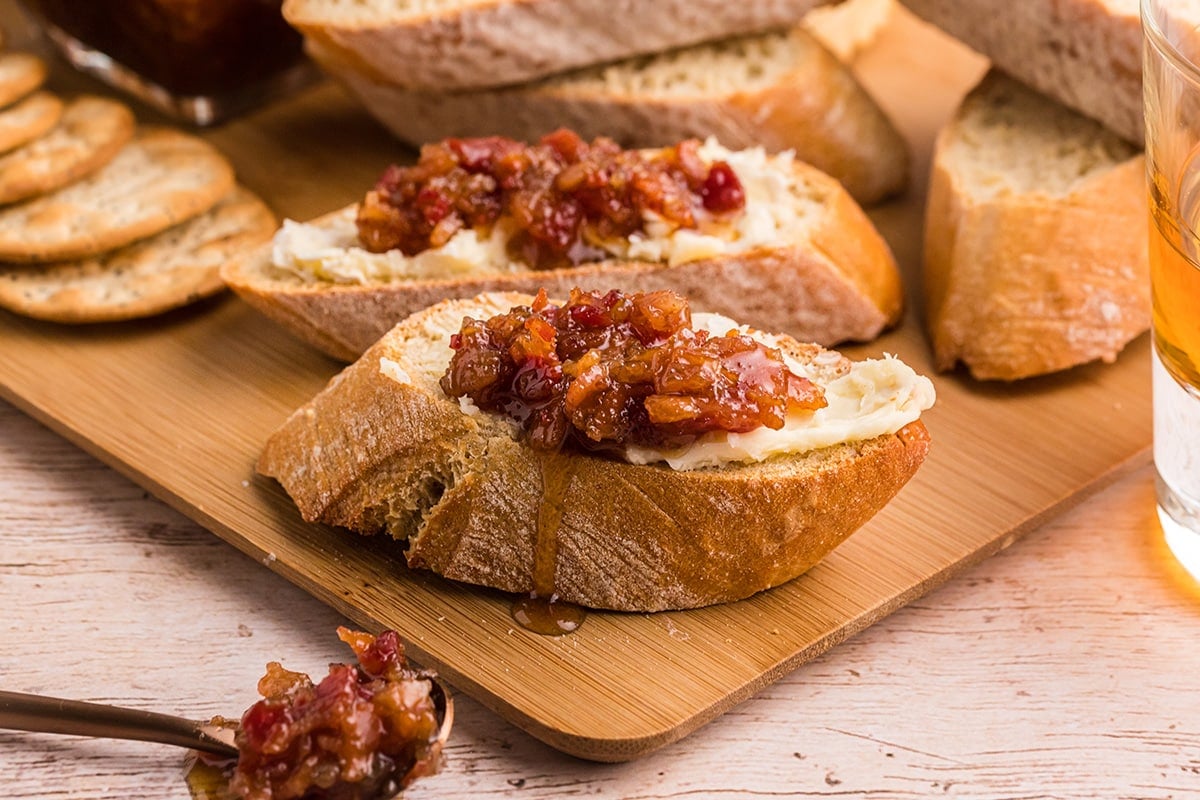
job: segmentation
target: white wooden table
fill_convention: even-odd
[[[1166,553],[1154,515],[1151,472],[1144,468],[995,557],[810,663],[697,733],[638,762],[609,766],[579,761],[546,747],[460,694],[445,770],[409,790],[407,797],[631,798],[782,797],[1172,798],[1200,795],[1200,601],[1200,591]],[[349,655],[333,635],[340,616],[157,501],[131,482],[7,405],[0,408],[0,687],[168,711],[196,717],[239,713],[256,699],[254,687],[268,659],[315,674]],[[0,731],[0,798],[109,800],[186,798],[183,751],[154,745]]]

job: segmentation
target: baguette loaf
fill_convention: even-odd
[[[1150,318],[1146,192],[1143,159],[1133,147],[1096,123],[993,71],[970,93],[936,142],[926,221],[925,280],[927,320],[938,369],[949,369],[962,360],[976,378],[1012,380],[1060,370],[1097,359],[1112,361],[1126,344],[1148,328]]]
[[[399,139],[415,144],[447,138],[497,134],[530,141],[565,125],[586,138],[607,135],[627,147],[659,147],[692,137],[714,136],[733,150],[762,145],[769,153],[792,149],[799,158],[839,180],[859,203],[873,203],[906,187],[909,159],[907,145],[880,108],[855,79],[850,70],[801,28],[732,39],[581,70],[534,83],[499,89],[461,92],[411,90],[390,81],[381,81],[317,43],[310,42],[308,52]]]
[[[366,75],[408,88],[447,91],[499,86],[529,81],[570,69],[798,23],[810,10],[831,0],[772,0],[736,3],[713,0],[678,1],[626,0],[619,7],[590,0],[342,0],[284,0],[283,13],[288,22],[336,58],[357,63]]]
[[[886,243],[837,181],[787,155],[765,156],[759,151],[726,152],[743,179],[747,196],[743,243],[758,235],[758,244],[720,253],[697,250],[668,260],[665,240],[650,235],[625,259],[586,263],[570,268],[534,271],[510,264],[502,243],[470,237],[448,243],[425,271],[402,279],[371,272],[381,262],[355,247],[354,207],[334,212],[301,229],[286,225],[274,244],[226,264],[222,278],[246,301],[336,359],[353,360],[399,320],[442,299],[471,297],[486,291],[520,291],[532,293],[543,287],[553,296],[565,296],[572,287],[601,290],[617,287],[629,292],[672,289],[690,298],[694,308],[740,318],[757,327],[828,345],[847,340],[870,340],[901,317],[903,298],[899,272]],[[281,242],[316,239],[310,254],[283,250]],[[324,253],[338,262],[347,266],[330,267]],[[460,244],[465,245],[463,255],[449,256]]]
[[[866,439],[838,433],[829,446],[752,461],[680,470],[659,463],[635,464],[569,449],[548,457],[521,440],[508,418],[447,397],[437,383],[450,361],[449,339],[466,316],[485,318],[533,300],[529,296],[504,294],[441,303],[404,320],[271,435],[258,464],[259,472],[277,479],[295,501],[304,519],[347,527],[366,535],[383,531],[407,543],[407,562],[452,579],[524,594],[537,589],[535,574],[552,574],[555,597],[590,607],[635,611],[687,608],[735,600],[784,582],[805,571],[879,510],[915,472],[928,451],[928,433],[916,415],[933,402],[931,385],[893,359],[865,364],[884,365],[898,377],[873,383],[838,354],[778,337],[770,338],[821,386],[849,388],[845,423],[855,427],[885,407],[904,410],[881,429],[854,428]],[[547,530],[537,520],[545,502],[562,513],[559,524]],[[557,498],[548,497],[546,461],[562,484]]]
[[[1032,0],[1016,3],[1001,0],[901,0],[910,10],[991,59],[995,66],[1080,113],[1098,120],[1131,142],[1142,143],[1144,134],[1141,80],[1141,30],[1137,0]]]

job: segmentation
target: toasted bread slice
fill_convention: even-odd
[[[400,3],[375,0],[286,0],[282,11],[288,22],[339,59],[359,63],[366,74],[410,88],[449,91],[515,84],[580,67],[798,23],[808,11],[831,0],[777,0],[771,3],[694,0],[687,2],[625,1],[616,14],[610,4],[586,0],[422,0]]]
[[[348,277],[277,266],[271,245],[229,263],[221,274],[231,288],[251,304],[323,351],[342,360],[353,360],[396,323],[416,311],[444,299],[471,297],[486,291],[518,291],[532,293],[543,287],[553,296],[564,296],[573,288],[636,291],[672,289],[690,298],[694,308],[738,318],[761,329],[782,331],[799,339],[828,345],[847,340],[870,340],[899,319],[904,304],[899,271],[886,243],[837,181],[809,166],[785,157],[765,157],[762,173],[775,188],[757,196],[747,181],[747,220],[753,203],[770,234],[752,249],[681,261],[609,260],[563,269],[535,271],[512,266],[500,245],[500,256],[473,254],[455,259],[453,270],[437,260],[435,269],[407,279],[386,279],[356,272]],[[316,220],[310,230],[341,243],[339,253],[362,253],[354,249],[353,206]],[[648,235],[643,252],[658,242]]]
[[[1097,124],[994,70],[970,93],[951,122],[940,133],[935,150],[926,219],[925,272],[926,318],[939,370],[964,362],[976,378],[1013,380],[1056,371],[1094,360],[1112,361],[1127,343],[1149,328],[1148,216],[1143,157],[1129,144]]]
[[[762,145],[769,153],[792,149],[797,157],[839,180],[859,203],[873,203],[906,187],[909,162],[908,147],[889,119],[844,65],[802,28],[730,39],[578,71],[530,84],[471,92],[415,91],[364,73],[354,61],[341,60],[318,44],[310,43],[309,52],[325,70],[340,80],[398,138],[417,145],[450,137],[467,137],[497,134],[530,141],[566,125],[588,140],[604,134],[627,147],[660,147],[688,138],[714,136],[733,150]]]
[[[1075,110],[1100,121],[1131,142],[1141,143],[1144,135],[1141,76],[1141,27],[1137,0],[1067,0],[1012,3],[1008,0],[901,0],[909,9],[989,58],[995,66],[1028,85]]]
[[[917,415],[932,402],[932,387],[917,375],[874,396],[894,397],[905,415],[888,418],[897,428],[805,452],[767,456],[765,460],[675,469],[660,463],[637,464],[565,449],[551,463],[560,484],[561,521],[548,533],[537,524],[543,502],[545,457],[519,439],[509,419],[446,396],[437,383],[450,360],[449,339],[466,315],[482,319],[533,300],[525,295],[499,294],[446,302],[419,312],[393,329],[270,437],[257,467],[280,481],[307,520],[344,526],[366,534],[384,531],[407,542],[408,562],[452,579],[525,594],[536,588],[535,571],[549,569],[558,598],[591,607],[636,611],[694,607],[739,599],[789,580],[808,569],[885,505],[915,472],[927,453],[930,438]],[[829,386],[852,370],[848,360],[820,348],[773,336],[772,340],[821,385]],[[852,413],[853,421],[870,416],[870,401]],[[547,535],[553,536],[552,563],[545,565]]]

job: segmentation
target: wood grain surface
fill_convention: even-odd
[[[531,635],[510,622],[506,597],[407,571],[395,546],[303,523],[277,486],[253,475],[252,464],[266,433],[336,372],[336,365],[306,349],[230,298],[146,323],[76,330],[0,316],[0,394],[282,576],[360,623],[396,627],[422,662],[441,669],[455,687],[556,748],[589,758],[616,761],[643,756],[697,729],[845,639],[1012,541],[1066,506],[1147,459],[1149,436],[1147,345],[1143,338],[1113,366],[1092,366],[1015,387],[985,387],[954,375],[938,379],[939,405],[926,419],[935,443],[930,459],[896,502],[805,577],[741,603],[691,612],[649,615],[592,614],[578,633],[557,639]],[[303,218],[341,205],[360,194],[398,149],[332,86],[325,86],[209,135],[233,160],[242,179],[285,215]],[[860,67],[868,83],[909,136],[916,153],[916,175],[924,175],[934,131],[984,66],[978,59],[903,16]],[[921,180],[915,192],[874,214],[914,286],[920,246]],[[903,328],[853,355],[894,352],[929,373],[929,358],[913,308]]]

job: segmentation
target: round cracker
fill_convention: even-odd
[[[40,58],[29,53],[19,52],[2,52],[0,56],[0,107],[8,105],[36,90],[45,82],[47,75],[47,64]]]
[[[218,271],[230,258],[268,241],[277,228],[276,218],[267,206],[247,189],[237,187],[209,211],[145,240],[104,255],[82,261],[33,266],[25,265],[0,267],[0,306],[24,315],[52,321],[70,323],[112,322],[154,315],[214,294],[225,288]]]
[[[57,126],[44,136],[0,158],[0,204],[8,204],[47,193],[68,185],[95,171],[112,160],[133,135],[136,123],[132,111],[122,103],[101,97],[80,96],[67,105]]]
[[[64,104],[60,98],[49,92],[39,91],[27,97],[8,109],[0,110],[0,152],[7,152],[39,138],[51,131],[59,122],[64,112]]]
[[[172,129],[150,128],[141,130],[107,165],[81,180],[55,192],[0,211],[0,261],[28,263],[81,259],[114,249],[155,234],[212,208],[234,185],[233,167],[216,149],[199,138]]]

